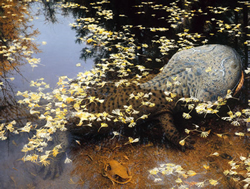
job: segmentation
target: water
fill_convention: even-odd
[[[10,75],[16,79],[10,84],[15,94],[17,91],[36,90],[32,87],[30,87],[30,81],[33,80],[35,81],[40,78],[44,78],[44,81],[50,85],[51,89],[54,89],[57,85],[59,75],[60,76],[66,75],[72,78],[76,77],[78,72],[83,72],[92,68],[93,62],[91,59],[86,61],[86,62],[80,59],[80,52],[84,45],[75,44],[75,33],[69,25],[75,20],[71,15],[67,16],[62,16],[59,12],[56,16],[58,22],[55,23],[45,22],[45,18],[42,13],[38,16],[34,16],[34,20],[32,21],[34,28],[38,28],[40,33],[35,40],[41,50],[42,52],[35,55],[34,57],[42,59],[39,66],[35,68],[33,68],[28,64],[23,65],[18,67],[21,75],[14,71]],[[21,159],[24,154],[20,151],[28,141],[28,137],[31,137],[31,134],[24,133],[19,135],[12,135],[8,140],[0,141],[1,150],[0,159],[0,181],[2,189],[13,188],[72,188],[76,188],[74,184],[70,183],[70,179],[74,178],[69,176],[72,169],[72,165],[63,165],[64,170],[59,178],[52,180],[44,180],[39,174],[40,167],[32,163],[28,162],[24,163]],[[9,115],[9,119],[19,119],[18,115],[13,114]],[[38,6],[33,5],[32,12],[36,14]],[[24,123],[27,119],[24,113],[21,122]],[[81,63],[83,67],[76,67],[76,63]],[[44,40],[47,45],[41,45]],[[3,110],[2,114],[6,114]]]
[[[211,119],[198,118],[193,120],[183,120],[182,116],[176,116],[176,124],[183,133],[185,128],[194,129],[193,123],[199,125],[202,131],[212,130],[207,138],[202,138],[200,132],[195,132],[189,137],[197,142],[194,145],[195,149],[182,152],[163,139],[162,130],[153,123],[144,123],[132,130],[124,128],[121,136],[97,136],[79,140],[74,140],[67,155],[73,162],[61,165],[60,175],[54,179],[43,179],[37,163],[25,162],[21,160],[24,155],[21,150],[33,133],[10,134],[8,140],[0,141],[1,150],[0,159],[0,178],[1,188],[119,188],[180,188],[184,185],[188,188],[198,188],[198,183],[205,188],[241,188],[244,182],[236,182],[232,179],[243,179],[248,177],[248,173],[242,159],[248,158],[249,150],[248,134],[244,126],[245,122],[239,119],[241,126],[237,127],[216,117]],[[68,8],[69,15],[65,17],[59,13],[55,15],[59,21],[54,24],[46,21],[42,14],[34,17],[33,25],[42,33],[35,38],[43,52],[35,55],[36,58],[41,58],[40,66],[33,68],[28,64],[19,67],[21,76],[13,72],[15,79],[12,83],[14,92],[21,91],[34,90],[28,82],[41,78],[53,88],[57,87],[58,77],[66,75],[71,78],[75,78],[78,72],[89,70],[102,59],[106,61],[117,60],[110,58],[111,54],[119,53],[126,56],[131,52],[136,58],[128,60],[135,64],[141,64],[159,72],[158,68],[165,64],[178,49],[191,45],[184,40],[190,39],[196,46],[205,43],[219,43],[234,46],[234,42],[238,40],[238,50],[242,49],[242,37],[236,38],[229,35],[234,30],[229,30],[223,33],[216,31],[219,29],[214,20],[206,20],[214,17],[218,20],[223,18],[227,24],[238,23],[236,16],[237,10],[226,12],[228,20],[219,14],[215,13],[216,9],[209,8],[209,17],[199,11],[206,9],[209,5],[200,5],[200,10],[192,2],[189,8],[177,1],[160,3],[135,1],[134,2],[126,1],[98,2],[82,2],[82,8]],[[78,28],[84,27],[84,24],[72,30],[69,24],[80,18],[93,18],[99,25],[109,32],[113,32],[114,36],[109,42],[108,47],[81,44],[75,43],[76,35],[80,37],[89,37],[92,35]],[[29,120],[28,111],[23,106],[9,107],[1,111],[1,123],[16,120],[21,127]],[[130,171],[128,175],[132,177],[131,182],[121,185],[112,181],[107,175],[108,171],[115,174],[112,170],[105,170],[111,160],[116,160],[121,166],[113,170],[124,169]],[[87,47],[95,52],[88,57],[86,63],[81,58],[81,50]],[[237,167],[237,175],[226,175],[224,171],[235,170],[232,166],[234,162]],[[241,111],[247,104],[240,104],[231,110],[234,112]],[[139,143],[128,144],[128,137],[139,138]],[[234,10],[233,3],[228,4],[221,1],[224,7]],[[190,9],[195,9],[195,14],[192,21],[187,19],[193,16],[188,14]],[[40,5],[34,4],[31,13],[35,14],[37,9]],[[109,11],[102,10],[113,10],[113,20]],[[121,46],[131,48],[126,52]],[[100,39],[106,38],[100,31]],[[203,23],[202,27],[197,27],[197,23]],[[120,36],[114,33],[124,31]],[[181,11],[175,7],[181,7],[185,12]],[[82,67],[76,67],[77,63],[81,63]],[[235,134],[245,133],[244,137]],[[239,11],[239,19],[243,13]],[[44,40],[47,45],[41,45]],[[66,5],[74,7],[72,3]],[[171,41],[165,40],[167,36]],[[16,114],[23,111],[21,115]],[[200,37],[197,33],[201,33]]]
[[[28,63],[20,67],[19,68],[22,75],[16,74],[14,75],[15,79],[13,83],[15,87],[13,89],[17,92],[18,90],[23,91],[30,89],[29,85],[31,80],[35,81],[40,78],[45,78],[45,82],[49,84],[52,89],[57,86],[58,78],[61,76],[67,76],[70,78],[75,78],[78,72],[85,72],[86,70],[90,70],[93,66],[93,60],[91,59],[84,61],[80,59],[80,52],[84,45],[82,44],[80,45],[75,43],[76,38],[75,35],[75,31],[71,29],[69,24],[74,22],[74,18],[70,15],[64,16],[58,11],[60,13],[56,14],[57,21],[56,23],[46,22],[44,17],[42,13],[39,16],[35,16],[33,21],[34,27],[39,29],[40,34],[37,36],[36,41],[40,46],[39,47],[42,52],[35,55],[34,57],[42,59],[39,66],[33,69]],[[33,12],[36,13],[38,6],[33,6]],[[82,67],[76,67],[77,63],[81,63]],[[46,42],[46,45],[43,45],[42,42]]]

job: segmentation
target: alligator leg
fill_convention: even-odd
[[[189,139],[185,140],[185,145],[181,145],[180,142],[183,138],[181,137],[179,132],[176,128],[174,124],[174,122],[173,115],[169,112],[165,112],[161,114],[157,117],[157,118],[162,126],[164,130],[164,134],[166,139],[170,141],[170,142],[174,144],[183,151],[185,151],[186,148],[193,148],[192,143],[191,145]]]

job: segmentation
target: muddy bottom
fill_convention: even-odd
[[[151,132],[156,137],[141,136],[140,142],[131,144],[126,144],[128,140],[127,137],[123,136],[113,138],[107,138],[95,143],[82,143],[80,149],[76,150],[72,153],[74,170],[72,171],[71,176],[79,176],[80,178],[75,184],[82,188],[169,188],[243,188],[244,182],[237,182],[232,179],[242,179],[246,177],[247,171],[237,167],[238,175],[225,176],[225,170],[231,170],[230,161],[237,161],[241,156],[248,157],[249,152],[248,137],[243,137],[235,136],[235,132],[245,132],[244,126],[236,127],[227,122],[216,119],[209,119],[199,123],[201,127],[206,126],[206,130],[212,129],[208,137],[204,138],[200,137],[200,134],[194,134],[190,136],[195,142],[194,149],[189,149],[183,152],[161,140],[160,131]],[[191,121],[187,121],[183,126],[187,128],[193,128]],[[115,160],[115,164],[112,168],[109,163]],[[128,182],[121,184],[120,181],[126,181],[127,178]],[[109,169],[107,172],[107,166]]]
[[[97,136],[88,139],[73,141],[71,152],[67,155],[72,161],[71,163],[63,164],[61,174],[54,179],[48,179],[44,180],[39,173],[39,166],[34,163],[26,162],[24,163],[21,159],[24,154],[20,151],[29,138],[29,134],[25,133],[21,135],[13,135],[9,140],[0,142],[1,147],[0,162],[0,176],[1,188],[87,188],[136,188],[140,189],[145,188],[230,188],[242,188],[245,183],[234,180],[239,179],[241,180],[247,177],[247,171],[244,166],[239,165],[231,170],[233,162],[240,161],[240,157],[248,157],[250,147],[248,143],[248,136],[241,137],[235,135],[235,132],[242,132],[246,133],[246,128],[243,124],[237,127],[218,118],[197,120],[194,122],[206,131],[211,130],[210,134],[206,138],[202,138],[198,132],[191,133],[189,137],[195,141],[194,149],[188,149],[183,152],[162,139],[162,130],[154,123],[142,125],[131,130],[125,129],[121,130],[121,135]],[[182,130],[185,128],[194,129],[193,120],[179,120],[177,124],[182,126]],[[132,143],[128,143],[129,136],[134,139],[139,138],[139,142]],[[226,170],[236,171],[237,173],[231,173],[226,175]]]

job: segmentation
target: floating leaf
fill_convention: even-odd
[[[213,179],[210,179],[209,182],[211,185],[216,186],[218,183],[218,181]]]
[[[182,146],[186,145],[185,144],[185,139],[184,139],[180,141],[179,140],[179,144]]]
[[[190,170],[186,173],[190,176],[191,176],[191,177],[196,175],[198,173],[194,172],[196,171]]]

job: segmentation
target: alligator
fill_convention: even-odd
[[[216,101],[221,97],[225,97],[229,94],[228,89],[232,95],[236,95],[241,87],[244,79],[240,57],[235,50],[227,46],[215,44],[209,44],[177,52],[154,78],[146,82],[140,84],[131,82],[127,87],[108,84],[101,88],[95,88],[89,89],[88,95],[95,96],[105,100],[99,102],[85,98],[81,103],[81,107],[85,109],[84,115],[78,111],[73,112],[68,125],[68,131],[71,133],[77,133],[93,131],[104,132],[110,127],[113,129],[118,128],[124,123],[131,127],[135,125],[138,120],[145,119],[157,119],[162,127],[164,132],[164,137],[169,141],[177,146],[182,150],[193,147],[191,143],[187,141],[185,144],[179,144],[182,139],[177,128],[174,124],[173,116],[176,112],[183,111],[188,103],[181,103],[184,98],[191,99],[194,103],[203,102],[207,102],[211,103]],[[61,132],[55,136],[57,144],[63,144],[63,149],[66,149],[69,144],[67,137],[66,132]],[[90,124],[91,114],[99,115],[99,122],[95,117]],[[51,174],[55,174],[56,172],[52,161],[50,168]],[[49,168],[46,168],[45,174],[49,174]]]

